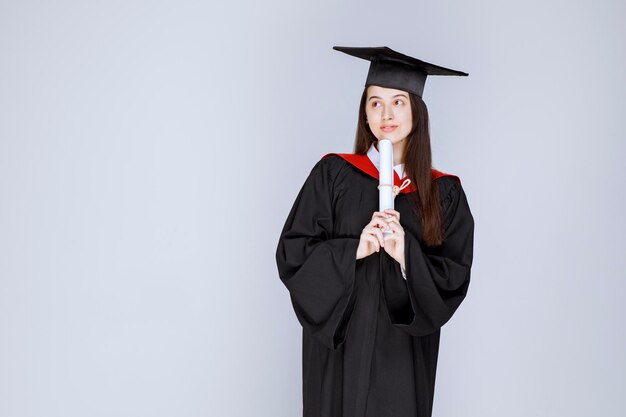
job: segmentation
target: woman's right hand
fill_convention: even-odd
[[[382,230],[387,228],[387,223],[383,220],[389,215],[377,211],[373,213],[372,220],[364,227],[360,236],[359,244],[357,249],[356,258],[357,260],[368,256],[375,252],[379,252],[381,247],[384,247],[384,242]]]

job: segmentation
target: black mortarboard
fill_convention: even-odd
[[[446,68],[426,62],[397,52],[387,47],[346,47],[334,46],[333,49],[340,51],[353,56],[371,61],[365,86],[374,85],[389,88],[393,88],[410,92],[422,97],[425,82],[428,75],[451,75],[466,76],[469,74],[463,72]]]

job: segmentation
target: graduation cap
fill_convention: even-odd
[[[465,76],[469,74],[463,72],[446,68],[436,65],[399,53],[387,47],[348,47],[334,46],[333,49],[353,56],[371,61],[365,86],[375,85],[387,88],[393,88],[410,92],[422,97],[425,82],[428,75],[452,75]]]

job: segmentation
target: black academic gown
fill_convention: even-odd
[[[395,199],[395,209],[401,213],[400,221],[405,231],[406,281],[402,276],[400,265],[382,249],[363,259],[355,260],[361,231],[378,209],[377,174],[369,175],[336,154],[328,154],[314,166],[297,197],[281,233],[276,253],[279,276],[289,292],[295,313],[303,328],[302,350],[303,417],[431,417],[441,327],[449,320],[467,293],[473,254],[474,220],[458,177],[445,174],[433,180],[438,184],[445,222],[445,242],[437,248],[429,248],[422,242],[422,226],[411,210],[409,195],[401,192]]]

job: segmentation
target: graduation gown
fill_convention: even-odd
[[[415,190],[412,185],[396,196],[394,204],[405,232],[406,280],[402,276],[400,265],[383,250],[356,261],[356,253],[361,232],[378,208],[378,171],[365,155],[343,154],[327,154],[314,166],[296,198],[280,236],[276,253],[279,276],[288,290],[295,313],[303,328],[302,341],[303,417],[431,417],[441,327],[450,319],[468,292],[473,254],[474,221],[464,192],[458,177],[433,170],[433,180],[438,184],[445,225],[445,243],[432,249],[423,243],[421,222],[411,210],[408,193]],[[396,186],[401,182],[394,173]]]

